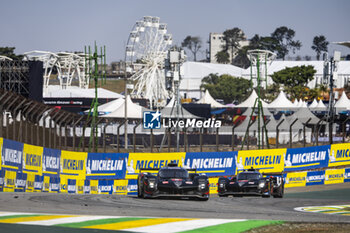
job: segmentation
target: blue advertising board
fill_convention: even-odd
[[[232,152],[202,152],[200,153],[196,152],[192,152],[186,153],[186,157],[182,164],[184,168],[188,168],[195,169],[200,173],[206,173],[207,176],[227,176],[234,175],[236,171],[236,163],[238,154],[237,150]]]
[[[1,170],[0,171],[0,190],[2,193],[4,185],[5,174],[5,170],[3,169]]]
[[[42,171],[44,175],[49,176],[55,176],[59,175],[60,169],[60,160],[61,150],[52,149],[48,148],[44,148],[43,153]]]
[[[312,169],[320,168],[324,168],[328,166],[329,155],[330,149],[330,145],[323,145],[325,146],[320,146],[301,148],[288,148],[284,160],[284,171],[296,171]]]
[[[95,179],[93,180],[100,179],[124,179],[126,171],[126,162],[128,158],[128,153],[88,153],[86,164],[86,179]]]
[[[344,174],[344,182],[350,182],[350,168],[346,168]]]
[[[98,190],[99,194],[112,194],[113,192],[113,188],[114,180],[99,180],[98,185]]]
[[[128,180],[127,195],[136,196],[137,194],[137,179],[130,179]]]
[[[59,192],[60,190],[60,177],[58,176],[50,176],[50,186],[49,191],[52,192]]]
[[[90,194],[91,190],[90,185],[90,180],[84,180],[84,194]]]
[[[77,190],[76,179],[68,179],[67,182],[67,187],[68,193],[76,193]]]
[[[23,154],[23,143],[21,143],[14,141],[6,139],[3,139],[3,144],[1,156],[2,156],[1,160],[2,164],[2,169],[15,170],[21,170],[22,168]]]
[[[15,192],[25,192],[26,186],[27,175],[26,173],[22,173],[22,171],[17,171],[15,185]]]
[[[43,188],[43,176],[41,175],[35,175],[34,188],[35,191],[37,192],[41,192]]]
[[[322,171],[311,171],[307,172],[306,182],[306,186],[317,185],[323,185],[325,180],[325,172],[324,170]]]

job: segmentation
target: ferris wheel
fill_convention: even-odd
[[[131,79],[136,82],[136,84],[131,94],[135,97],[149,99],[151,107],[155,106],[157,107],[164,106],[169,95],[169,92],[166,87],[165,81],[164,62],[168,51],[172,44],[172,35],[167,33],[167,25],[163,23],[160,23],[160,17],[144,16],[142,20],[136,21],[130,33],[126,47],[125,55],[126,71],[132,73]]]

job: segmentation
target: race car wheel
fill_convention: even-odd
[[[137,194],[140,199],[142,196],[142,192],[139,185],[138,186],[138,193]]]
[[[266,192],[262,194],[262,198],[270,198],[271,193],[271,189],[270,191],[271,184],[269,183],[268,185],[267,192]]]
[[[279,187],[278,192],[276,195],[273,195],[274,198],[283,198],[284,192],[284,187],[280,186],[282,187]]]

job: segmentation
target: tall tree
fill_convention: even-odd
[[[184,48],[186,48],[192,52],[194,59],[195,62],[197,59],[197,53],[200,49],[202,46],[202,39],[201,41],[200,37],[195,37],[187,36],[184,40],[181,45]]]
[[[293,40],[293,39],[295,35],[295,31],[291,29],[284,26],[277,28],[271,35],[272,39],[276,40],[277,44],[274,50],[277,54],[277,58],[282,58],[284,61],[287,54],[288,55],[289,52],[291,49],[294,54],[296,50],[299,50],[302,45],[300,41],[298,40]]]
[[[235,28],[229,29],[223,32],[224,37],[223,38],[225,42],[225,45],[223,49],[226,52],[230,52],[231,54],[231,61],[232,63],[235,51],[237,51],[240,46],[240,42],[244,40],[245,39],[245,35],[243,31],[240,29],[236,27]]]
[[[225,103],[231,103],[235,100],[240,101],[244,100],[250,92],[250,81],[246,79],[242,78],[237,78],[226,74],[219,76],[216,74],[211,74],[203,79],[201,87],[209,91],[213,98],[218,99],[223,99]]]
[[[14,60],[21,60],[23,59],[23,55],[17,55],[14,53],[15,47],[0,47],[0,55],[8,57]]]
[[[329,42],[327,41],[325,36],[321,35],[319,36],[315,36],[313,40],[313,45],[311,47],[316,53],[316,57],[318,61],[320,58],[321,52],[328,52],[328,46]]]
[[[288,67],[273,74],[271,76],[272,79],[275,83],[283,85],[285,90],[289,93],[292,98],[300,98],[304,96],[305,94],[305,90],[307,83],[313,80],[315,75],[316,71],[313,66],[309,65],[310,66],[306,66],[302,65],[304,66],[299,66],[288,68],[290,67]]]
[[[225,64],[229,63],[230,62],[229,55],[226,51],[222,51],[218,52],[215,56],[215,57],[218,63]]]

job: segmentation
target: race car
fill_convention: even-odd
[[[284,194],[284,183],[282,174],[277,175],[267,174],[261,174],[258,170],[254,169],[248,169],[241,172],[236,176],[232,177],[231,179],[222,177],[218,179],[218,195],[222,197],[230,195],[237,196],[255,196],[270,197],[271,195],[275,198],[282,198]]]
[[[195,198],[205,201],[209,199],[209,182],[208,177],[204,174],[198,174],[195,169],[186,169],[182,167],[178,167],[176,163],[170,163],[165,167],[158,169],[140,169],[140,173],[138,176],[138,197],[146,198],[165,197],[182,197]]]

